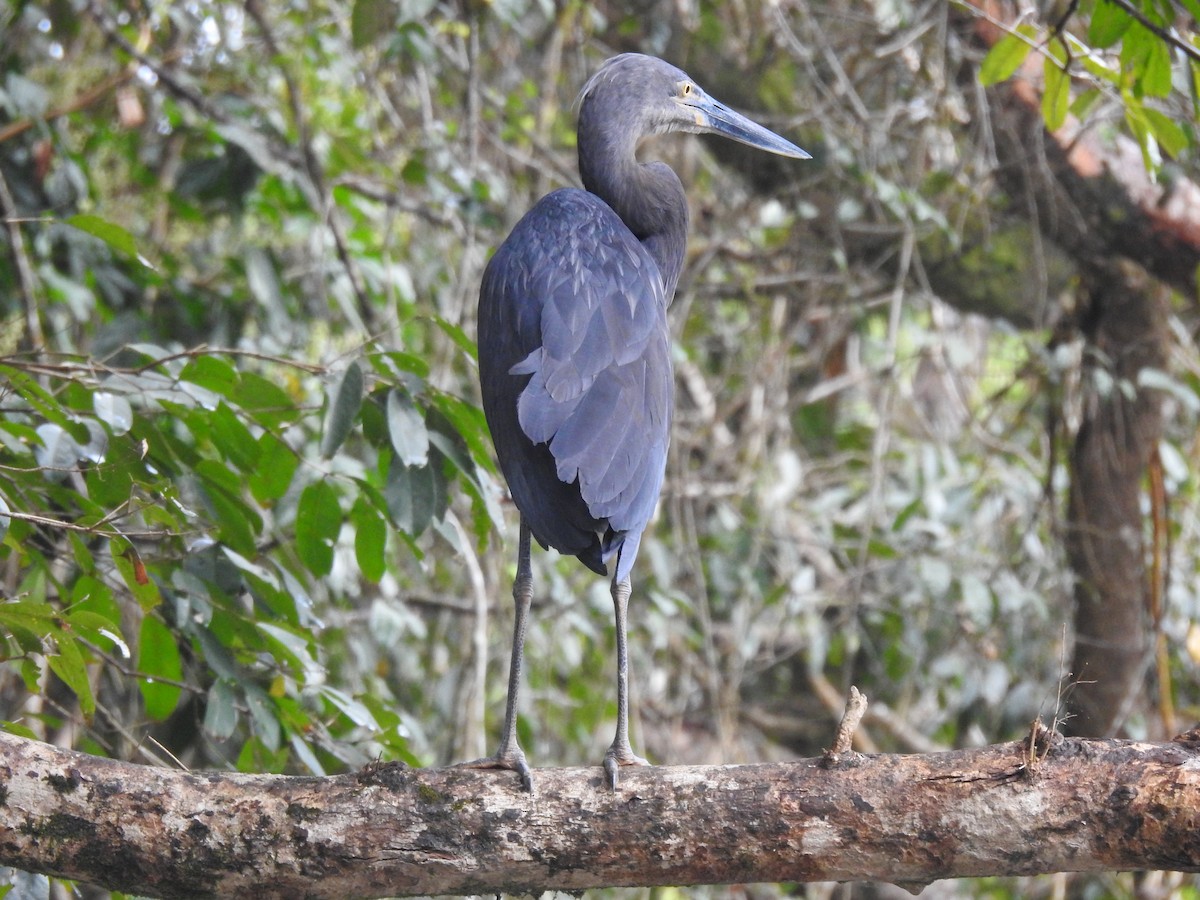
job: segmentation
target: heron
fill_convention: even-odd
[[[632,750],[628,735],[627,617],[633,567],[643,534],[655,509],[665,473],[674,395],[667,312],[683,268],[688,224],[687,198],[677,173],[661,161],[639,162],[636,151],[644,137],[669,132],[714,133],[784,157],[811,158],[804,150],[711,98],[684,71],[660,59],[631,52],[608,59],[583,86],[578,103],[578,162],[583,188],[559,188],[537,202],[494,253],[483,274],[478,307],[478,357],[483,407],[502,473],[521,518],[514,592],[515,620],[502,739],[496,755],[464,765],[514,770],[526,791],[533,791],[532,774],[515,729],[525,639],[532,600],[531,541],[577,558],[597,575],[611,575],[617,658],[617,733],[602,762],[610,789],[617,789],[619,767],[649,764]]]

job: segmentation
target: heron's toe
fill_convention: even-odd
[[[533,793],[532,770],[528,764],[524,753],[519,746],[509,749],[499,751],[493,756],[456,764],[454,767],[481,769],[503,769],[513,771],[520,776],[523,790],[528,793]]]
[[[629,746],[619,747],[614,746],[609,749],[605,756],[603,764],[610,789],[615,790],[617,786],[619,768],[625,766],[650,766],[649,762],[645,759],[636,755]]]

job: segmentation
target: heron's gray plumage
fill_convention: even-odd
[[[625,53],[606,62],[584,86],[579,99],[578,154],[583,189],[559,189],[541,199],[516,225],[485,269],[479,298],[478,345],[483,405],[502,470],[523,522],[515,593],[517,611],[504,738],[498,755],[480,763],[517,769],[530,790],[531,774],[515,736],[515,704],[525,626],[533,589],[528,560],[529,535],[604,574],[613,563],[613,592],[617,621],[618,677],[618,733],[604,763],[614,787],[617,766],[644,763],[630,749],[626,732],[625,618],[630,572],[663,484],[673,406],[673,386],[667,314],[683,266],[688,222],[687,198],[677,175],[662,162],[639,163],[635,154],[644,136],[671,131],[714,132],[784,156],[807,157],[797,147],[712,100],[679,69],[653,57]]]
[[[599,573],[606,573],[605,558],[620,553],[616,577],[625,578],[636,554],[622,551],[628,537],[639,538],[652,514],[663,477],[672,407],[666,295],[657,264],[601,199],[581,189],[561,189],[542,199],[518,224],[486,269],[482,291],[491,301],[481,306],[480,343],[492,349],[480,357],[485,409],[503,471],[516,504],[539,543],[576,556]]]

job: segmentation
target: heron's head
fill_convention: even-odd
[[[635,140],[648,135],[670,132],[710,133],[718,134],[771,153],[801,159],[811,158],[808,153],[785,139],[725,106],[711,97],[682,70],[660,59],[636,53],[628,53],[609,58],[586,83],[579,96],[580,122],[601,120],[609,127],[617,126]]]

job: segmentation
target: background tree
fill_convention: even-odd
[[[172,765],[315,773],[341,771],[380,757],[427,765],[484,755],[502,707],[514,524],[476,403],[473,306],[485,257],[538,195],[574,180],[572,98],[602,57],[627,48],[663,55],[819,157],[794,171],[726,146],[663,139],[652,148],[682,171],[693,205],[692,249],[673,311],[679,410],[659,522],[644,541],[632,638],[636,741],[656,763],[737,762],[820,752],[851,681],[874,698],[860,738],[863,749],[919,750],[1013,738],[1038,714],[1090,732],[1167,737],[1197,716],[1197,351],[1196,24],[1193,0],[1073,3],[1047,17],[1013,4],[853,3],[448,4],[360,0],[342,3],[18,3],[0,11],[0,205],[7,243],[0,260],[0,623],[7,645],[0,695],[9,729],[101,754]],[[540,555],[522,741],[535,765],[592,762],[611,728],[609,603],[604,581]]]

